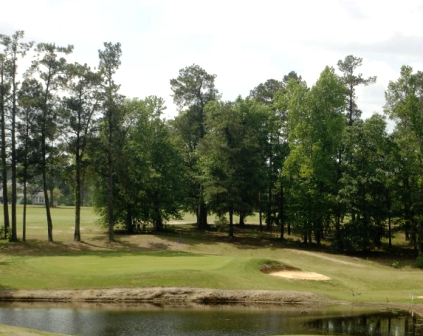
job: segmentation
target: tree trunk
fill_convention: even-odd
[[[77,144],[76,157],[76,164],[75,185],[75,224],[74,237],[74,241],[79,242],[81,241],[80,225],[80,221],[81,199],[81,169],[80,164],[79,147]],[[77,139],[77,142],[79,142],[79,139]]]
[[[203,187],[201,184],[200,186],[199,204],[197,214],[197,226],[199,230],[207,230],[208,226],[207,219],[207,210],[206,205],[203,198]]]
[[[244,227],[245,227],[245,217],[243,213],[241,212],[239,216],[239,226]]]
[[[159,197],[158,193],[155,195],[154,196],[153,221],[155,228],[156,231],[161,232],[164,230],[163,221],[158,203],[158,197]]]
[[[113,163],[114,165],[112,152],[113,148],[113,124],[112,111],[109,110],[108,115],[108,149],[107,153],[108,173],[108,184],[107,193],[108,215],[108,230],[109,242],[114,242],[114,230],[113,201]]]
[[[10,226],[9,215],[7,185],[7,165],[6,142],[6,121],[5,100],[4,77],[4,64],[5,63],[1,64],[0,91],[0,102],[1,134],[1,156],[2,178],[3,200],[3,207],[4,229],[4,238],[7,239]]]
[[[24,243],[26,240],[26,228],[27,206],[27,191],[28,169],[28,152],[29,130],[29,120],[28,111],[26,112],[25,123],[26,121],[25,130],[25,144],[24,151],[25,151],[24,155],[23,184],[23,203],[24,201],[23,210],[23,216],[22,221],[23,225],[22,240]]]
[[[46,212],[47,224],[48,236],[48,240],[49,242],[53,242],[53,227],[51,215],[50,211],[49,192],[47,180],[47,173],[46,150],[46,140],[45,135],[43,130],[42,139],[42,144],[41,142],[42,149],[42,173],[43,185],[44,199]]]
[[[17,204],[17,164],[16,141],[16,113],[17,109],[16,104],[16,98],[17,94],[16,81],[15,74],[16,76],[16,70],[14,67],[12,74],[12,98],[11,133],[11,174],[12,186],[11,213],[11,229],[10,242],[17,242],[17,212],[16,208]]]
[[[418,248],[418,252],[419,254],[423,253],[423,222],[421,218],[421,216],[419,216],[418,225]],[[422,211],[423,209],[423,189],[421,185],[419,187],[419,195],[420,211]]]
[[[230,207],[229,216],[229,236],[230,238],[234,238],[234,234],[233,219],[233,206]]]
[[[314,232],[316,242],[319,247],[321,244],[321,239],[322,223],[322,219],[320,218],[316,220],[316,226]]]
[[[127,205],[126,223],[126,227],[127,231],[129,234],[133,234],[134,232],[134,227],[132,217],[131,205]]]
[[[262,219],[262,214],[261,197],[261,191],[259,194],[259,224],[260,232],[264,231],[263,230]]]
[[[49,197],[46,179],[46,174],[47,173],[43,172],[43,184],[45,203],[46,215],[47,219],[48,239],[49,242],[53,242],[53,227],[50,209]]]
[[[10,228],[9,213],[8,200],[7,189],[8,191],[7,182],[7,167],[6,160],[5,155],[6,157],[6,152],[7,151],[3,150],[5,146],[3,144],[2,149],[2,176],[3,198],[3,208],[4,230],[4,238],[7,239],[9,230]]]
[[[27,203],[27,186],[26,177],[27,171],[26,173],[27,168],[25,166],[24,171],[23,191],[23,209],[22,228],[22,241],[25,242],[26,240],[26,223]]]
[[[280,193],[280,204],[279,215],[280,233],[280,240],[284,240],[284,216],[285,218],[284,209],[284,191],[282,183],[282,181],[281,180]]]
[[[272,227],[272,200],[272,186],[273,185],[269,184],[268,191],[268,200],[267,217],[266,226],[266,230],[271,231]]]

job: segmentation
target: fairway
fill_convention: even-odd
[[[151,255],[128,255],[123,256],[110,255],[112,256],[98,255],[62,256],[54,256],[31,258],[25,260],[25,264],[36,271],[40,271],[44,273],[55,274],[59,273],[63,275],[71,274],[74,275],[79,273],[85,276],[90,275],[96,275],[100,272],[105,272],[109,275],[136,274],[141,273],[167,271],[196,270],[210,270],[222,268],[235,258],[234,257],[226,256],[184,255],[160,254],[153,254]]]

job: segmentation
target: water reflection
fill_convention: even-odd
[[[392,311],[388,312],[381,312],[370,314],[366,314],[358,316],[344,317],[336,317],[316,319],[307,323],[310,329],[320,333],[322,332],[328,335],[333,335],[344,334],[384,336],[403,336],[407,335],[418,336],[423,335],[422,322],[421,318],[416,315],[401,311]]]
[[[149,305],[115,306],[84,305],[76,306],[28,304],[12,304],[0,306],[0,323],[67,334],[91,336],[139,336],[162,335],[189,336],[216,336],[304,334],[349,335],[423,336],[420,317],[404,312],[388,311],[380,312],[368,308],[349,306],[342,306],[311,310],[302,306],[249,307],[231,306],[204,306],[166,307]]]

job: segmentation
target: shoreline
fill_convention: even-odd
[[[236,303],[285,304],[300,304],[309,303],[314,305],[319,304],[328,304],[338,302],[323,295],[309,292],[291,291],[261,290],[228,290],[204,288],[162,287],[152,287],[148,288],[116,288],[96,289],[74,290],[0,290],[0,302],[58,302],[69,303],[73,302],[90,303],[170,303],[168,304],[183,303],[218,304]]]
[[[299,291],[255,290],[228,290],[205,288],[152,287],[150,288],[117,288],[74,290],[0,290],[0,302],[11,304],[35,304],[60,305],[64,304],[87,305],[107,305],[120,307],[124,305],[145,309],[163,309],[163,307],[189,307],[195,309],[207,309],[217,305],[228,305],[227,309],[231,309],[235,306],[244,306],[250,308],[271,309],[277,308],[301,312],[301,314],[308,314],[323,307],[333,305],[351,305],[377,307],[384,309],[400,309],[423,317],[423,304],[390,303],[386,302],[380,303],[362,303],[334,300],[325,295]],[[0,333],[4,332],[14,336],[39,336],[44,335],[61,336],[61,335],[5,325],[0,325]]]
[[[95,304],[126,305],[143,304],[161,306],[195,306],[232,305],[266,307],[277,306],[297,307],[301,309],[315,308],[334,305],[378,306],[382,308],[394,308],[414,312],[423,318],[423,304],[417,303],[373,302],[358,302],[342,301],[330,298],[326,295],[300,291],[256,290],[232,290],[205,288],[171,287],[149,287],[147,288],[118,288],[63,290],[0,290],[0,302],[7,303],[15,303],[76,304]]]

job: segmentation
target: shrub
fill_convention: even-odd
[[[399,261],[395,260],[394,260],[391,265],[393,268],[398,268],[399,266]]]
[[[420,252],[417,258],[416,259],[416,263],[415,261],[416,267],[423,269],[423,254],[421,253]]]

